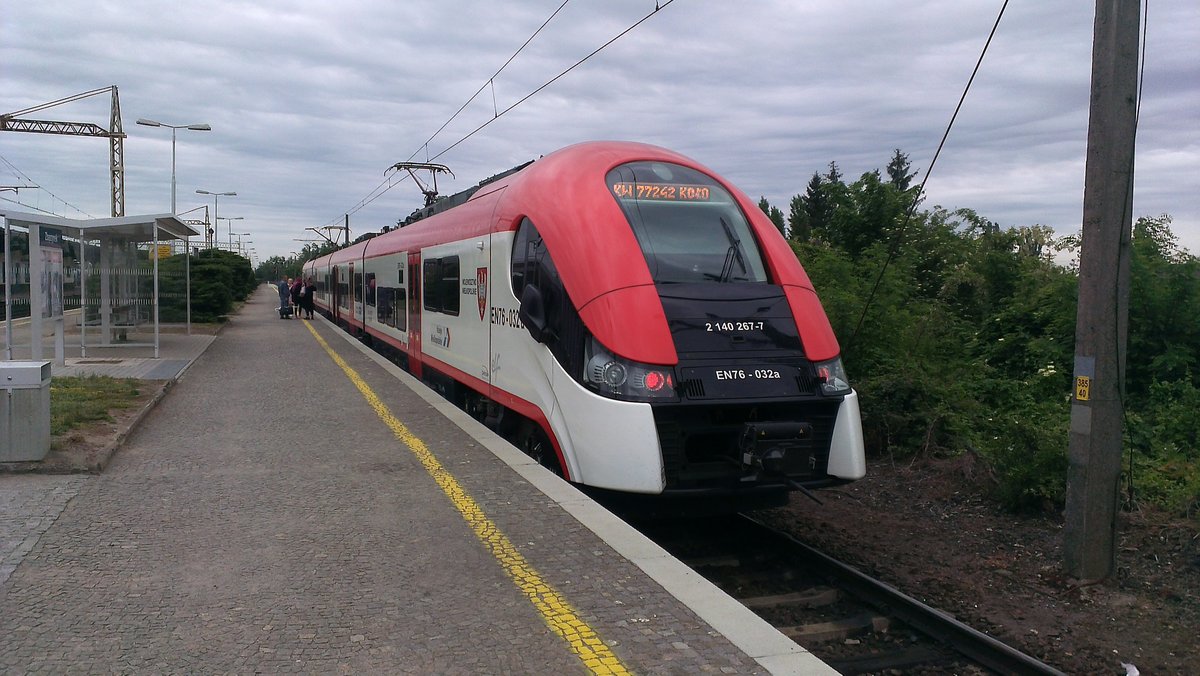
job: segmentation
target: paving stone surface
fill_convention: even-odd
[[[194,364],[125,444],[103,475],[88,477],[0,476],[0,672],[238,672],[507,674],[512,673],[587,673],[565,640],[554,634],[407,447],[399,442],[299,320],[278,321],[270,294],[260,293]],[[558,590],[626,666],[639,674],[765,673],[757,664],[634,566],[392,376],[342,342],[327,324],[313,325],[455,477],[544,579]]]

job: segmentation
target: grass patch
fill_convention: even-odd
[[[51,436],[58,436],[91,422],[113,420],[109,411],[131,407],[139,393],[137,379],[119,379],[106,376],[90,375],[88,376],[58,377],[51,379]]]

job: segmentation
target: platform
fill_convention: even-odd
[[[407,673],[515,673],[792,674],[835,672],[570,486],[323,320],[280,320],[273,309],[278,297],[265,286],[205,351],[188,360],[177,383],[125,444],[101,476],[0,475],[0,671]]]

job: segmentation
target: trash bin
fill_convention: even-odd
[[[47,455],[50,445],[50,395],[51,361],[0,361],[0,462],[25,461],[40,461]]]

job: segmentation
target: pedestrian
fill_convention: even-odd
[[[291,303],[298,318],[301,310],[300,303],[300,292],[303,287],[303,282],[299,276],[292,281],[290,288],[290,295]]]
[[[287,310],[290,302],[290,294],[291,278],[282,277],[277,284],[277,288],[280,301],[280,305],[279,310],[280,318],[284,319],[288,318]]]
[[[314,309],[314,296],[316,289],[315,282],[311,277],[305,280],[305,285],[302,291],[302,305],[306,314],[306,318],[310,320],[313,319]]]

